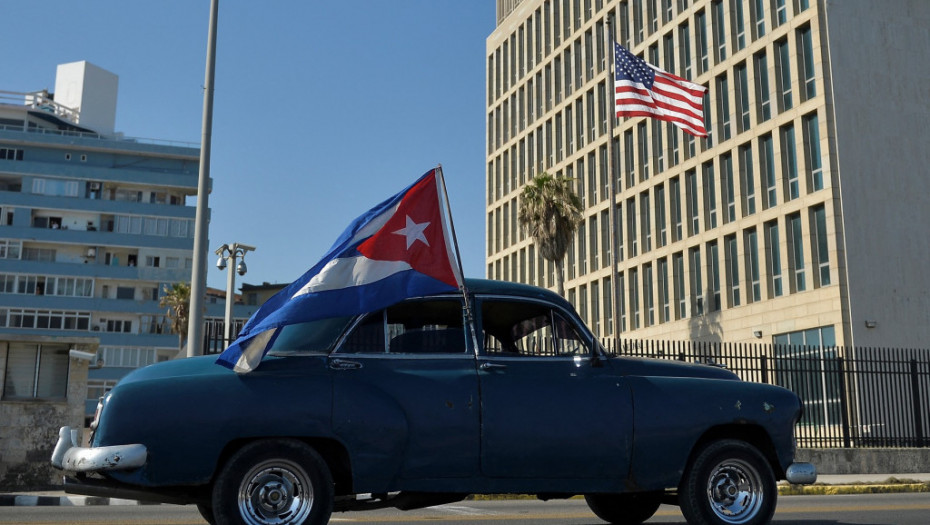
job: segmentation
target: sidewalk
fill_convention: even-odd
[[[866,492],[930,492],[930,473],[913,473],[911,474],[881,474],[819,475],[816,485],[793,487],[784,482],[779,484],[781,494],[806,494],[810,495],[821,494],[829,495],[840,494],[856,494]],[[154,505],[155,503],[141,502],[133,500],[92,496],[68,495],[61,491],[41,491],[43,492],[0,493],[0,507],[7,506],[92,506],[115,505]]]

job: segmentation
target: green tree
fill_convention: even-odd
[[[171,332],[179,335],[179,355],[183,352],[185,340],[187,336],[190,316],[190,304],[191,288],[189,283],[175,283],[169,287],[165,285],[164,290],[164,294],[159,301],[159,305],[168,309],[167,314],[171,320]]]
[[[564,281],[563,260],[582,218],[582,202],[572,188],[573,178],[556,178],[544,171],[528,182],[521,192],[518,218],[524,229],[536,242],[541,257],[554,263],[555,267],[558,293],[564,297]]]

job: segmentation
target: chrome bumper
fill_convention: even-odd
[[[51,464],[58,469],[76,472],[91,472],[111,470],[126,470],[140,467],[145,464],[147,457],[147,448],[141,444],[135,444],[88,448],[78,447],[80,430],[65,426],[59,429],[59,438],[51,458]]]
[[[817,475],[816,467],[810,463],[797,462],[790,464],[786,471],[786,480],[790,483],[803,485],[816,483]]]

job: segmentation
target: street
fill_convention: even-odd
[[[407,512],[388,510],[334,514],[331,523],[391,523],[438,522],[453,525],[500,523],[595,525],[603,522],[593,516],[581,498],[565,501],[540,502],[533,500],[505,501],[470,501]],[[784,525],[925,525],[930,514],[930,494],[922,493],[888,494],[780,497],[773,524]],[[4,507],[0,513],[0,524],[34,525],[39,524],[122,525],[192,525],[204,523],[194,506],[153,505],[146,506],[30,507]],[[676,507],[663,505],[649,523],[684,524],[684,520]]]

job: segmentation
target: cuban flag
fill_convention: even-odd
[[[436,168],[428,172],[410,186],[376,206],[353,221],[321,260],[302,276],[264,303],[245,325],[236,340],[217,359],[217,363],[243,374],[254,370],[272,345],[283,326],[331,317],[349,316],[379,310],[407,298],[461,289],[463,280],[453,247],[451,225],[441,197],[444,193],[441,168]]]

